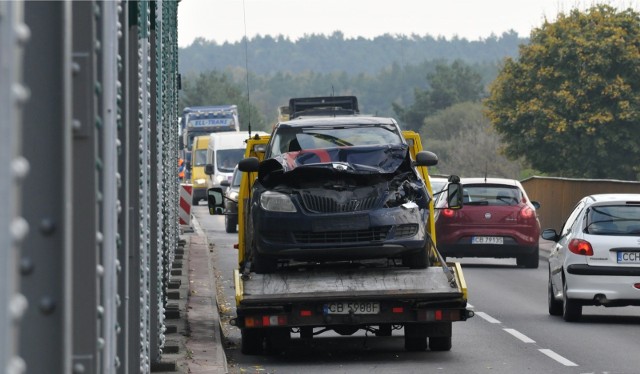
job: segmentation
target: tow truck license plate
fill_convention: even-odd
[[[474,236],[476,237],[472,237],[472,244],[503,244],[503,237],[482,236]]]
[[[379,302],[332,302],[324,305],[324,314],[350,314],[351,310],[354,314],[378,314],[380,311],[380,306]]]
[[[625,263],[640,264],[640,252],[639,252],[618,251],[620,252],[617,252],[617,262],[620,263]]]

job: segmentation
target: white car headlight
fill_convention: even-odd
[[[270,191],[265,191],[260,197],[260,202],[261,206],[264,210],[278,212],[295,212],[297,211],[291,200],[289,196],[281,193]]]
[[[238,196],[238,193],[236,192],[230,192],[228,197],[231,199],[236,200],[237,200]]]
[[[195,182],[196,185],[202,185],[206,183],[206,180],[204,179],[196,179]]]

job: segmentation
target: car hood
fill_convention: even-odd
[[[301,177],[325,178],[330,175],[343,174],[354,176],[367,176],[378,177],[385,174],[392,175],[401,172],[413,172],[407,144],[395,145],[346,147],[322,149],[311,149],[284,153],[274,158],[263,161],[258,171],[258,178],[263,185],[268,188],[280,184],[285,183],[289,180],[296,180]]]

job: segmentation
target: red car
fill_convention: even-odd
[[[519,181],[510,179],[494,178],[462,178],[464,208],[457,210],[448,209],[446,205],[446,197],[440,196],[436,202],[436,232],[438,249],[444,257],[471,257],[516,258],[518,267],[537,268],[539,261],[539,239],[541,231],[536,211],[541,206],[538,202],[530,200]]]

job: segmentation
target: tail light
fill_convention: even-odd
[[[527,206],[526,206],[522,208],[519,213],[521,218],[526,219],[530,219],[535,217],[535,212],[531,207]]]
[[[589,256],[593,256],[593,249],[590,243],[587,241],[579,239],[572,239],[569,243],[568,247],[571,252],[580,255]]]
[[[448,218],[451,218],[455,215],[455,211],[447,208],[442,210],[442,215]]]

